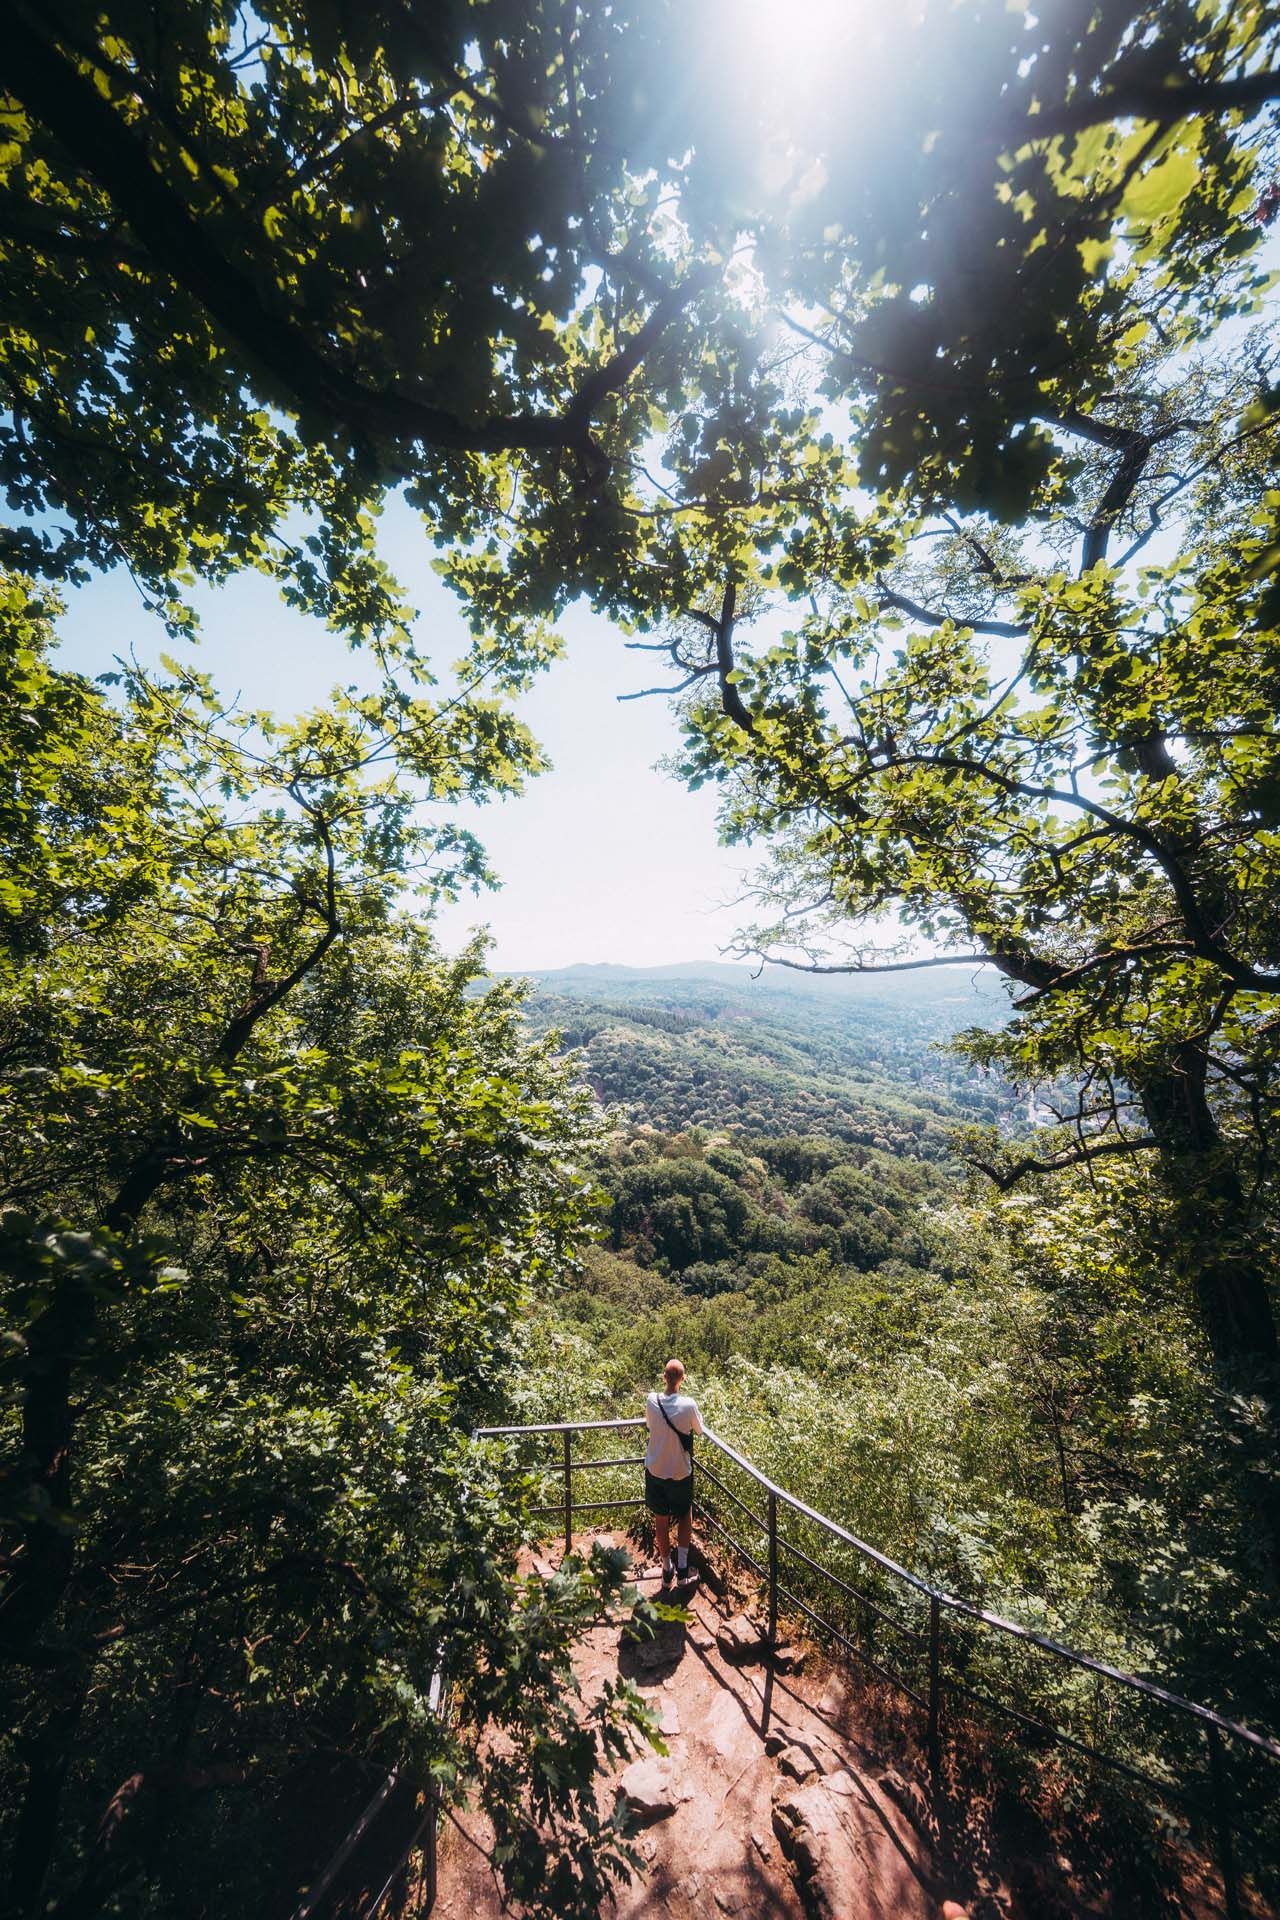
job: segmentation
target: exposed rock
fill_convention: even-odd
[[[783,1674],[797,1674],[802,1671],[807,1659],[806,1650],[790,1643],[777,1647],[771,1657],[771,1663],[776,1671]]]
[[[695,1546],[692,1551],[692,1556],[697,1566],[703,1583],[711,1594],[717,1599],[723,1599],[727,1591],[728,1582],[723,1572],[714,1564]]]
[[[799,1743],[794,1743],[783,1748],[777,1755],[777,1764],[780,1771],[795,1781],[804,1781],[817,1775],[820,1770],[810,1748]]]
[[[663,1676],[663,1670],[673,1668],[682,1657],[685,1647],[685,1632],[680,1622],[660,1622],[652,1632],[644,1626],[632,1621],[623,1630],[622,1642],[629,1667],[637,1670],[635,1678],[648,1677],[648,1684],[656,1684]]]
[[[731,1692],[723,1691],[716,1697],[709,1712],[698,1728],[698,1733],[724,1762],[729,1763],[741,1754],[743,1732],[745,1724],[743,1708]]]
[[[742,1900],[738,1893],[731,1889],[716,1888],[714,1895],[715,1904],[725,1914],[732,1915],[736,1914],[742,1910]]]
[[[740,1664],[760,1659],[765,1651],[766,1637],[764,1630],[746,1614],[740,1612],[724,1622],[717,1633],[717,1645],[722,1656],[731,1663]]]
[[[839,1721],[849,1705],[849,1697],[846,1689],[838,1679],[833,1679],[829,1684],[818,1704],[817,1712],[826,1719]]]
[[[619,1804],[633,1826],[647,1826],[673,1815],[677,1806],[670,1770],[655,1759],[644,1758],[634,1762],[623,1772],[618,1788]]]
[[[668,1697],[663,1699],[660,1721],[660,1730],[665,1739],[679,1735],[682,1731],[677,1701],[673,1698]]]
[[[920,1856],[919,1840],[909,1829],[891,1834],[865,1797],[832,1790],[829,1781],[818,1781],[782,1791],[773,1803],[773,1823],[781,1845],[795,1868],[800,1895],[812,1920],[934,1920],[938,1909],[922,1881],[929,1879],[929,1863]],[[913,1855],[918,1859],[919,1875],[908,1862]]]
[[[759,1831],[753,1830],[751,1836],[751,1842],[761,1861],[767,1863],[772,1857],[773,1849],[770,1840]]]
[[[879,1786],[907,1816],[920,1833],[928,1834],[932,1825],[928,1797],[918,1782],[908,1780],[896,1770],[890,1769],[879,1776]]]
[[[948,1899],[942,1903],[942,1920],[969,1920],[968,1910],[955,1901]]]

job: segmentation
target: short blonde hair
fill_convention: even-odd
[[[685,1369],[683,1364],[679,1359],[673,1358],[666,1362],[663,1370],[665,1382],[668,1391],[674,1391],[685,1376]]]

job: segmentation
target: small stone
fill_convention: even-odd
[[[654,1759],[641,1759],[632,1763],[622,1774],[618,1789],[618,1800],[633,1826],[646,1826],[675,1814],[677,1802],[669,1770]]]
[[[726,1914],[733,1915],[741,1910],[742,1903],[739,1895],[731,1889],[718,1889],[714,1893],[715,1904]]]
[[[969,1920],[968,1910],[955,1901],[948,1899],[943,1902],[942,1909],[942,1920]]]
[[[778,1769],[797,1782],[803,1782],[815,1776],[819,1771],[812,1755],[807,1748],[797,1743],[784,1748],[777,1757]]]
[[[651,1837],[646,1837],[640,1843],[640,1851],[642,1855],[651,1864],[657,1855],[657,1842]]]
[[[772,1845],[768,1838],[757,1830],[753,1830],[751,1836],[751,1842],[762,1862],[768,1862],[772,1856]]]
[[[678,1705],[675,1699],[667,1698],[662,1701],[662,1709],[660,1721],[660,1731],[666,1739],[680,1734],[682,1730],[680,1720]]]
[[[699,1875],[693,1873],[688,1875],[682,1884],[682,1889],[688,1898],[692,1900],[697,1898],[702,1888],[702,1882]]]
[[[728,1661],[738,1664],[759,1659],[764,1651],[765,1637],[759,1625],[743,1613],[731,1617],[721,1626],[717,1635],[717,1645],[723,1657]]]
[[[776,1671],[783,1674],[799,1674],[806,1664],[807,1656],[806,1650],[789,1643],[776,1649],[771,1658],[771,1663]]]

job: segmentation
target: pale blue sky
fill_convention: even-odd
[[[541,969],[582,961],[643,965],[716,957],[733,933],[738,916],[723,905],[737,893],[745,856],[717,846],[714,794],[688,792],[653,767],[678,738],[670,709],[662,698],[619,703],[617,694],[660,680],[653,657],[628,653],[615,628],[577,608],[561,623],[568,651],[521,704],[521,711],[552,757],[555,766],[517,799],[456,812],[479,835],[504,883],[501,891],[466,899],[439,915],[441,939],[454,949],[474,926],[489,924],[495,938],[493,964],[506,970]],[[198,595],[203,635],[195,657],[223,694],[288,713],[321,700],[333,682],[357,677],[340,639],[283,606],[271,582],[245,574],[221,590]],[[114,656],[133,649],[144,662],[173,647],[120,568],[70,596],[61,657],[66,664],[92,674],[106,670]],[[466,635],[455,600],[431,572],[431,548],[419,521],[400,505],[383,517],[383,551],[423,611],[417,637],[443,671],[464,650]]]

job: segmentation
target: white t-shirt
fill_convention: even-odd
[[[649,1433],[645,1462],[646,1470],[658,1478],[676,1480],[688,1477],[692,1470],[690,1457],[660,1409],[659,1403],[679,1431],[688,1434],[701,1434],[704,1430],[698,1407],[692,1398],[679,1393],[672,1394],[651,1392],[646,1397],[645,1410]]]

